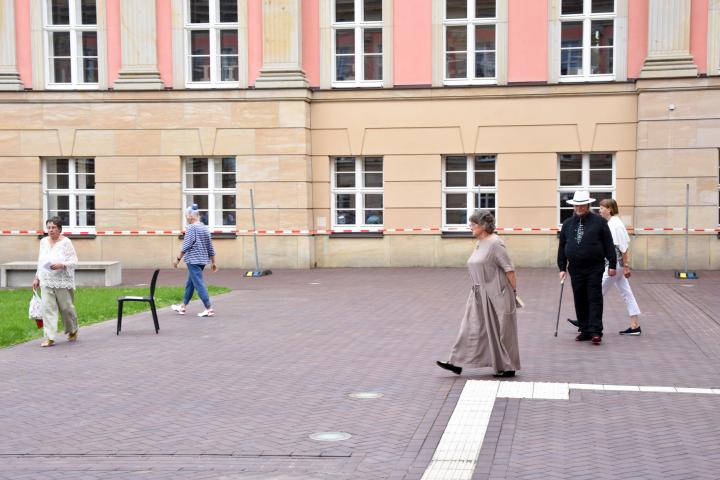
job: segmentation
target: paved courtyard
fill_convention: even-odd
[[[41,349],[38,341],[0,350],[0,479],[393,479],[448,478],[497,479],[718,479],[720,470],[720,392],[720,303],[720,272],[701,272],[699,281],[676,281],[670,272],[635,272],[631,281],[643,314],[641,337],[621,337],[616,333],[627,326],[626,312],[617,291],[606,297],[605,336],[601,347],[574,341],[575,331],[564,319],[574,315],[570,288],[566,288],[558,337],[553,336],[560,290],[554,269],[520,269],[519,292],[527,304],[518,317],[523,368],[517,377],[495,384],[490,369],[470,370],[457,377],[434,366],[435,359],[445,359],[456,335],[469,286],[465,269],[336,269],[275,272],[271,277],[249,279],[230,269],[208,276],[211,282],[234,290],[215,299],[217,317],[177,316],[167,309],[160,311],[160,335],[154,333],[149,312],[125,318],[121,335],[116,337],[114,320],[82,329],[77,343]],[[470,428],[479,439],[477,455],[456,470],[472,468],[468,477],[449,468],[431,474],[431,462],[454,429],[462,404],[476,388],[493,388],[482,429]],[[520,391],[539,392],[546,381],[564,386],[565,398],[512,394]],[[346,432],[351,438],[331,442],[310,439],[316,432]],[[124,281],[130,285],[148,281],[149,271],[124,271]],[[162,271],[160,284],[181,284],[185,271]],[[351,393],[381,393],[379,398],[353,398]],[[471,444],[459,438],[458,449]],[[188,312],[201,311],[195,301]]]

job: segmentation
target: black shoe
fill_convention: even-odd
[[[641,335],[642,331],[641,332],[641,327],[638,326],[637,328],[628,328],[625,330],[619,332],[620,335],[626,335],[637,336]]]
[[[493,374],[493,377],[500,377],[504,378],[513,377],[515,376],[515,371],[498,371],[497,373]]]
[[[590,341],[593,337],[593,335],[585,333],[582,333],[575,337],[576,342],[577,341]]]
[[[567,321],[574,326],[574,327],[579,328],[579,322],[576,320],[575,320],[568,318]]]
[[[459,367],[447,362],[436,361],[436,364],[440,367],[444,369],[448,370],[458,375],[460,375],[462,371],[462,367]]]

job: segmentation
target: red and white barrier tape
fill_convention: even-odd
[[[469,232],[468,228],[458,227],[449,227],[444,229],[439,227],[409,227],[403,228],[351,229],[260,229],[256,231],[249,229],[213,230],[215,234],[227,233],[241,235],[284,235],[327,235],[341,233],[406,233],[429,232],[433,233],[450,232]],[[68,233],[74,235],[121,236],[176,236],[184,234],[184,230],[115,230],[77,231]],[[560,229],[556,227],[499,227],[495,230],[501,233],[523,232],[538,233],[556,233]],[[650,232],[685,232],[685,227],[627,227],[631,233]],[[41,230],[18,229],[20,230],[0,230],[0,236],[37,235],[43,235],[45,231]],[[689,233],[720,233],[720,228],[688,228]]]

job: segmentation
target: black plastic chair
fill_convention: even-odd
[[[116,335],[120,334],[122,323],[122,315],[124,302],[146,302],[150,304],[151,311],[154,323],[156,334],[159,333],[159,325],[154,297],[158,275],[160,270],[156,269],[153,274],[150,286],[150,294],[148,297],[132,296],[124,296],[117,299],[118,303],[118,307],[117,330]]]

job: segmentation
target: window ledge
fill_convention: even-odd
[[[441,238],[474,238],[472,232],[468,231],[467,232],[461,231],[443,231],[441,234]]]
[[[360,238],[384,238],[384,232],[337,232],[330,234],[329,238],[351,238],[355,239]]]

